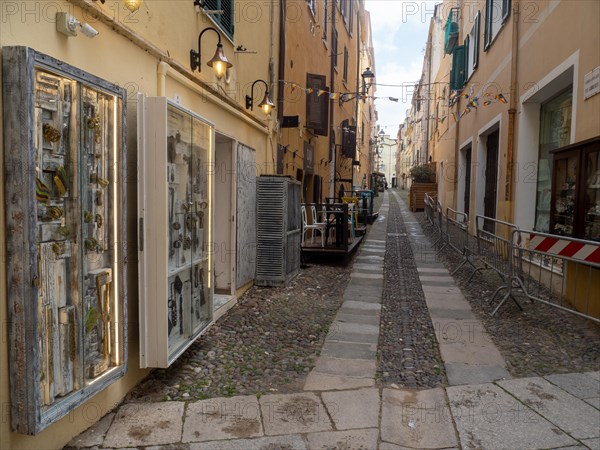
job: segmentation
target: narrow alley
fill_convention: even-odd
[[[433,237],[421,226],[422,213],[410,213],[405,191],[389,189],[378,198],[379,216],[348,267],[310,263],[287,288],[252,288],[241,300],[239,306],[225,315],[169,369],[157,369],[129,395],[125,401],[65,448],[161,448],[198,450],[251,449],[378,449],[383,450],[476,448],[497,449],[554,448],[600,449],[600,329],[586,320],[539,305],[525,305],[523,312],[508,304],[501,314],[490,317],[488,300],[494,287],[486,274],[467,286],[463,274],[452,277],[449,270],[459,265],[451,253],[436,248]]]

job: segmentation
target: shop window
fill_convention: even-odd
[[[206,11],[223,11],[219,14],[209,14],[212,19],[222,30],[227,36],[233,39],[234,33],[234,0],[204,0],[203,4]]]
[[[487,51],[493,41],[499,32],[502,26],[506,21],[510,15],[511,9],[511,0],[486,0],[486,2],[484,36],[484,51]]]
[[[3,47],[3,63],[5,194],[10,204],[10,214],[6,214],[7,254],[7,289],[12,428],[19,433],[36,434],[125,374],[127,360],[125,249],[125,232],[126,212],[123,208],[125,180],[125,90],[64,63],[25,47]]]
[[[328,136],[328,130],[329,96],[324,94],[319,95],[319,91],[327,90],[325,75],[307,74],[307,88],[311,88],[312,92],[306,95],[306,127],[314,129],[315,134],[323,136]]]
[[[538,159],[537,190],[535,230],[542,232],[550,232],[551,182],[552,150],[556,150],[569,144],[571,135],[572,95],[572,86],[565,91],[551,99],[541,105],[540,114],[540,139]]]

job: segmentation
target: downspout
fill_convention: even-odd
[[[361,32],[360,28],[361,18],[361,14],[360,3],[358,7],[356,36],[357,38],[357,53],[356,76],[356,90],[357,94],[355,97],[356,104],[355,107],[355,122],[356,130],[358,130],[359,123],[358,124],[359,116],[358,112],[359,110],[359,102],[360,102],[358,93],[360,92],[360,77],[361,55]],[[355,154],[352,162],[351,173],[351,184],[350,188],[352,192],[354,184],[354,178],[356,155],[356,149]],[[358,131],[355,136],[356,140],[356,147],[358,147]],[[365,133],[362,129],[362,124],[361,126],[361,133]]]
[[[285,25],[286,17],[286,0],[281,0],[279,4],[280,6],[279,40],[278,82],[277,113],[277,121],[279,125],[276,129],[279,129],[283,119],[284,114],[285,76],[285,58],[286,36],[286,29]],[[277,155],[280,147],[277,145],[275,158],[275,168],[274,173],[278,173],[277,164]],[[282,174],[285,169],[282,160]]]
[[[511,73],[510,86],[510,92],[508,126],[507,155],[507,166],[505,192],[505,200],[507,203],[505,221],[512,223],[514,216],[514,212],[512,204],[514,160],[515,138],[515,125],[517,108],[518,58],[519,40],[518,26],[520,18],[520,9],[519,0],[514,0],[513,16],[512,39]]]
[[[431,59],[432,37],[431,32],[432,28],[430,25],[430,32],[428,36],[428,46],[427,69],[427,108],[426,125],[425,148],[425,163],[429,163],[429,147],[430,115],[430,111],[431,93],[430,89],[431,83]]]
[[[329,117],[330,141],[330,149],[333,153],[333,157],[331,165],[332,175],[332,184],[330,181],[330,197],[336,197],[337,193],[335,188],[337,169],[337,149],[335,144],[334,127],[334,100],[330,98]],[[333,44],[332,47],[332,52],[330,56],[330,87],[329,91],[330,93],[334,92],[334,80],[335,72],[334,65]],[[336,19],[336,0],[332,0],[332,8],[331,29],[332,43],[335,31]],[[336,39],[336,44],[340,44],[337,41]]]

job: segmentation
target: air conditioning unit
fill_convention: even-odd
[[[256,185],[257,194],[256,229],[256,267],[255,284],[259,286],[285,286],[299,272],[300,266],[301,236],[301,216],[300,197],[301,183],[287,176],[269,176],[259,176]]]

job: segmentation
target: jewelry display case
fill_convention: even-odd
[[[572,145],[566,148],[553,152],[553,170],[551,220],[551,231],[555,234],[590,240],[600,241],[600,137],[581,143]]]
[[[212,174],[210,169],[214,151],[214,127],[193,113],[162,97],[146,97],[140,94],[138,98],[138,160],[140,237],[139,248],[140,274],[139,278],[140,298],[140,367],[168,367],[206,328],[212,320],[212,293],[210,252],[212,211]]]
[[[3,94],[7,255],[7,300],[8,306],[12,429],[21,433],[36,434],[123,375],[126,369],[126,309],[124,231],[125,212],[123,207],[125,132],[125,91],[117,86],[26,47],[4,47],[2,52],[3,64]]]

